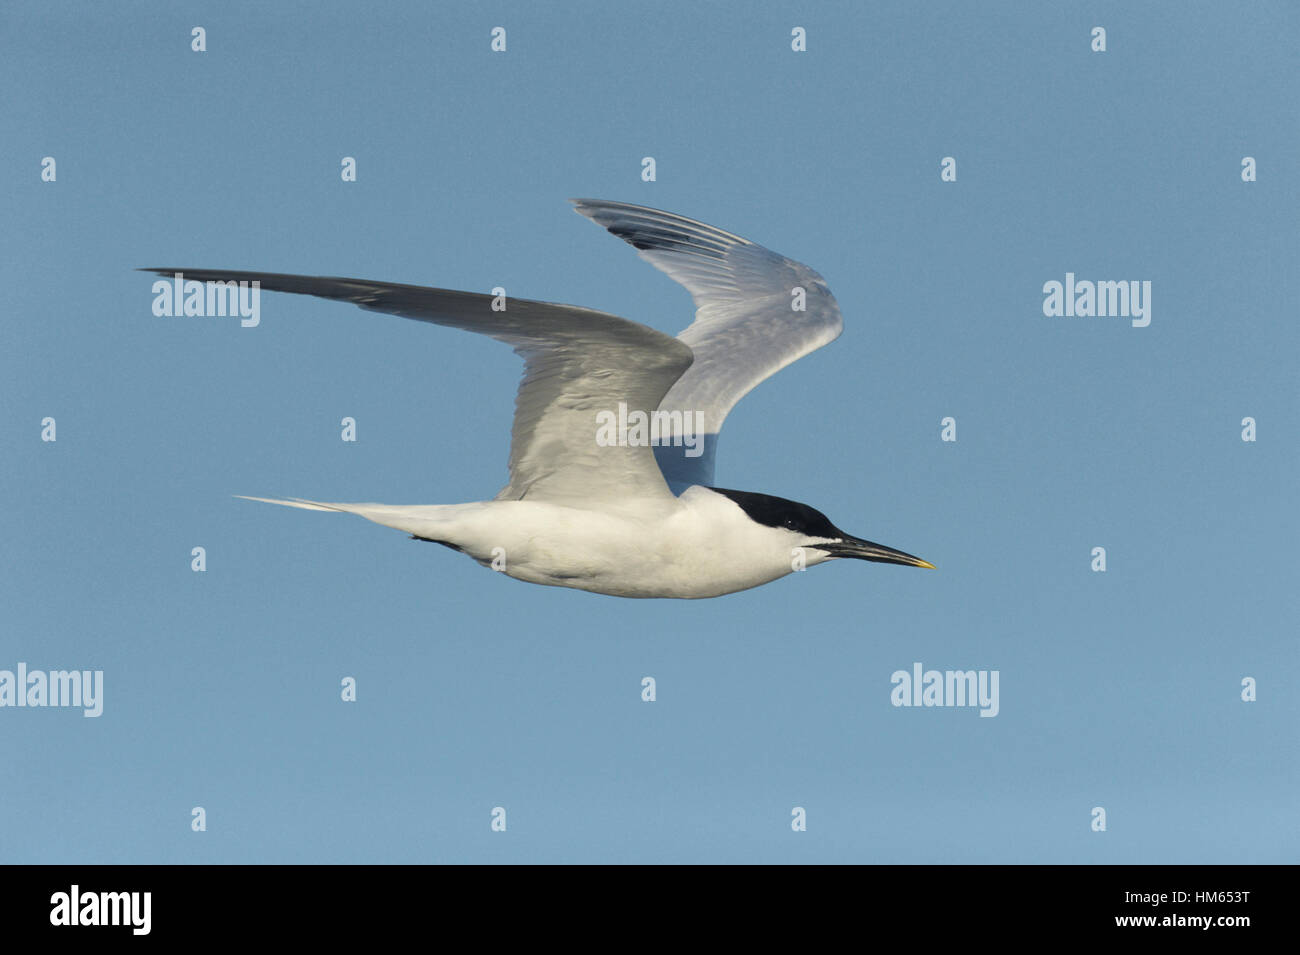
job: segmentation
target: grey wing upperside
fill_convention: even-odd
[[[644,325],[611,314],[581,307],[511,298],[503,311],[494,311],[492,295],[355,279],[227,270],[150,268],[143,270],[200,282],[258,281],[262,290],[304,294],[351,303],[366,309],[485,334],[511,345],[526,363],[517,395],[509,461],[509,482],[497,496],[497,500],[538,500],[578,504],[595,499],[617,500],[671,495],[650,448],[597,443],[598,413],[615,412],[622,401],[631,409],[654,410],[692,361],[692,350],[684,343]]]

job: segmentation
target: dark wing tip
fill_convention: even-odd
[[[586,217],[640,251],[663,251],[723,260],[735,244],[749,244],[746,240],[708,225],[676,214],[641,206],[608,200],[574,199],[575,212]]]

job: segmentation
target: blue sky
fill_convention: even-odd
[[[1297,456],[1296,10],[1289,4],[834,4],[208,4],[16,3],[0,12],[4,408],[0,669],[102,669],[105,712],[0,707],[0,756],[6,769],[0,859],[9,862],[1296,862]],[[220,267],[363,277],[585,304],[677,332],[692,315],[687,293],[567,207],[570,195],[643,203],[719,225],[809,264],[826,278],[846,317],[843,337],[755,390],[726,422],[717,482],[812,503],[846,530],[933,560],[937,572],[844,561],[712,601],[632,601],[522,584],[364,521],[240,502],[235,494],[432,504],[487,499],[503,484],[518,359],[494,341],[312,299],[264,294],[257,329],[223,318],[155,318],[146,266]],[[1066,276],[1152,282],[1152,321],[1044,317],[1042,286]],[[891,706],[892,672],[925,668],[998,670],[1001,712]],[[507,52],[490,52],[492,27],[507,28]],[[357,182],[341,181],[341,157],[357,158]],[[342,417],[357,419],[358,441],[340,441]],[[792,27],[807,29],[807,53],[790,50]],[[1107,52],[1090,50],[1092,27],[1107,28]],[[957,182],[939,181],[944,156],[957,159]],[[206,547],[207,571],[190,571],[192,547]],[[956,418],[957,442],[939,440],[943,417]],[[207,52],[190,50],[192,27],[206,28]],[[490,831],[495,806],[507,808],[507,832]],[[1106,573],[1089,569],[1095,546],[1107,548]],[[656,157],[657,181],[641,181],[643,156]],[[1244,156],[1257,159],[1258,181],[1241,181]],[[345,676],[357,679],[357,702],[339,699]],[[642,677],[656,678],[657,701],[641,701]],[[1091,831],[1092,807],[1106,808],[1107,831]],[[807,832],[791,831],[794,806],[807,809]],[[43,418],[57,419],[57,442],[41,441]]]

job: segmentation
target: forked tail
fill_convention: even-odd
[[[235,495],[237,498],[310,510],[359,513],[351,508],[367,506],[319,502],[296,498],[292,499],[276,499],[239,495]]]

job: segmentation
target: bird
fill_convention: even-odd
[[[634,247],[640,257],[686,288],[696,307],[694,320],[675,337],[614,314],[576,306],[479,293],[355,279],[230,270],[158,268],[140,270],[201,282],[256,282],[261,290],[309,295],[353,304],[365,309],[488,335],[513,347],[525,364],[516,398],[506,485],[492,500],[448,505],[398,505],[255,497],[246,499],[308,510],[352,514],[456,551],[520,581],[627,598],[710,598],[745,591],[830,560],[847,559],[934,569],[929,561],[841,531],[819,509],[769,494],[716,487],[714,477],[718,435],[731,408],[761,381],[841,335],[843,316],[823,277],[809,267],[732,233],[673,213],[616,201],[572,198],[574,210]]]

